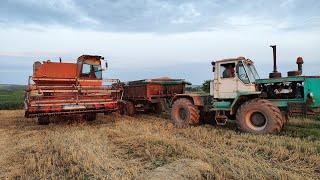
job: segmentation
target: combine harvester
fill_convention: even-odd
[[[69,63],[57,62],[45,61],[42,63],[38,61],[33,64],[33,75],[29,79],[28,85],[26,90],[25,103],[25,117],[29,118],[34,117],[38,117],[38,123],[42,125],[48,125],[50,116],[64,116],[80,114],[88,121],[96,120],[96,113],[106,113],[116,111],[121,107],[121,96],[123,91],[119,80],[109,80],[114,84],[110,85],[103,85],[102,72],[107,68],[107,64],[101,56],[83,55],[78,58],[77,63]]]
[[[239,129],[245,132],[258,133],[256,134],[274,133],[279,132],[283,127],[287,121],[289,116],[293,114],[306,115],[320,114],[320,76],[302,76],[302,68],[303,60],[300,56],[297,59],[298,70],[287,72],[288,77],[282,77],[280,72],[277,71],[276,58],[276,46],[270,46],[273,48],[274,68],[270,74],[268,79],[260,79],[254,65],[254,62],[243,57],[221,60],[212,62],[214,77],[210,87],[210,95],[188,94],[179,94],[174,97],[171,113],[172,121],[179,127],[184,127],[199,124],[202,115],[210,118],[220,125],[224,125],[228,119],[235,119]]]

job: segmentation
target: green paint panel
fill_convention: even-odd
[[[313,107],[320,107],[320,77],[309,77],[305,79],[304,86],[304,91],[305,99],[307,99],[308,94],[312,92],[313,96],[313,99],[316,101],[310,106]]]
[[[262,79],[257,79],[256,82],[258,84],[264,84],[273,83],[288,82],[301,81],[305,81],[303,80],[307,77],[303,76],[295,76],[293,77],[288,77],[278,78]]]
[[[271,101],[277,106],[280,107],[286,107],[288,102],[302,102],[300,103],[306,102],[308,98],[308,94],[312,92],[313,96],[313,99],[316,101],[310,106],[314,108],[316,107],[320,107],[320,76],[295,76],[293,77],[274,78],[272,79],[262,79],[256,80],[256,83],[259,84],[277,83],[286,82],[303,82],[304,86],[304,98],[298,99],[268,99]]]
[[[288,103],[301,103],[305,102],[303,98],[299,99],[267,99],[270,101],[276,106],[279,107],[287,107],[288,105]]]
[[[214,103],[214,108],[220,108],[218,109],[222,108],[220,109],[230,108],[231,104],[231,102],[227,101],[220,101],[218,102],[214,102],[213,105]]]

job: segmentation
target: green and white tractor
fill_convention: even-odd
[[[219,125],[224,125],[230,119],[235,120],[238,127],[241,131],[259,134],[274,133],[281,131],[290,116],[294,114],[307,116],[306,115],[316,114],[320,112],[320,76],[302,76],[302,70],[303,58],[297,57],[298,70],[294,71],[289,71],[287,77],[281,77],[281,73],[277,71],[276,58],[276,46],[271,46],[273,49],[273,57],[274,63],[273,72],[269,74],[269,78],[265,79],[260,79],[253,62],[249,59],[242,57],[221,60],[212,62],[214,77],[210,84],[210,95],[202,94],[177,94],[173,99],[171,113],[171,117],[174,123],[178,127],[184,127],[198,125],[201,119],[207,119],[215,121]]]

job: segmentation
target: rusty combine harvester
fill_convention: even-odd
[[[123,87],[124,89],[123,100],[127,101],[126,102],[124,110],[127,115],[133,115],[136,111],[153,112],[160,113],[167,110],[171,107],[172,98],[177,94],[183,94],[185,91],[185,84],[191,84],[182,79],[160,78],[156,78],[154,79],[147,79],[132,81],[125,83]]]
[[[86,120],[91,121],[95,119],[97,113],[106,113],[118,110],[121,97],[122,89],[119,80],[110,80],[114,83],[111,85],[103,85],[102,72],[107,68],[107,64],[102,56],[82,55],[77,59],[77,63],[71,63],[57,62],[45,61],[42,63],[38,61],[34,63],[33,70],[33,75],[29,77],[28,85],[26,90],[25,103],[25,118],[38,117],[38,124],[48,124],[50,116],[62,115],[63,116],[79,114],[83,116]]]

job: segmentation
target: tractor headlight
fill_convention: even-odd
[[[309,92],[307,96],[307,104],[311,104],[315,103],[314,94],[311,92]]]

